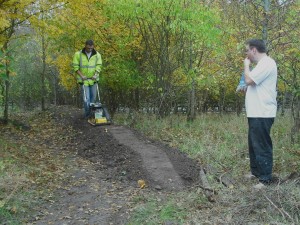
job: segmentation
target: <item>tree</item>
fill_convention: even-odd
[[[59,69],[60,77],[60,82],[64,87],[75,95],[79,96],[78,87],[75,76],[70,65],[73,56],[75,52],[83,48],[84,42],[88,39],[93,39],[95,43],[95,48],[101,53],[103,61],[103,70],[101,71],[100,78],[101,95],[110,106],[113,112],[121,102],[130,102],[128,95],[133,90],[139,85],[139,79],[136,71],[136,67],[135,63],[132,59],[132,53],[135,48],[134,40],[129,37],[130,30],[125,27],[123,22],[113,19],[112,10],[105,1],[87,0],[89,1],[73,1],[66,5],[55,10],[55,18],[49,23],[52,29],[47,29],[47,34],[51,41],[52,62]],[[86,19],[86,15],[81,12],[85,11],[89,13],[89,20]]]
[[[151,98],[159,116],[165,116],[169,114],[172,108],[173,97],[177,95],[175,90],[178,82],[182,84],[181,80],[173,75],[179,75],[189,83],[185,83],[186,87],[191,87],[191,96],[195,96],[195,89],[196,83],[195,78],[199,72],[197,68],[203,64],[210,51],[215,47],[213,39],[216,41],[218,36],[218,30],[216,26],[218,22],[218,17],[213,12],[213,10],[200,4],[199,1],[175,1],[169,0],[159,1],[132,1],[124,0],[113,3],[120,16],[127,21],[128,27],[134,27],[141,37],[140,43],[142,52],[138,55],[142,56],[138,62],[144,70],[140,71],[144,75],[144,80],[149,81],[147,91],[153,90]],[[190,112],[194,111],[195,105],[195,98],[191,101]],[[191,119],[194,115],[189,117]]]
[[[11,70],[10,66],[11,58],[11,53],[9,49],[9,43],[16,31],[18,25],[22,24],[31,15],[25,9],[30,5],[32,1],[26,0],[22,1],[22,3],[11,0],[6,1],[2,1],[0,5],[0,9],[1,15],[0,19],[1,23],[0,28],[0,43],[2,55],[3,69],[0,77],[0,81],[4,90],[4,94],[3,98],[4,106],[3,118],[5,123],[9,122],[8,121],[8,110],[9,112],[8,106],[10,98],[9,99],[10,85],[10,76]]]
[[[39,3],[41,1],[32,1],[28,0],[20,1],[9,0],[5,1],[1,1],[0,8],[1,14],[0,21],[2,22],[0,28],[0,40],[1,50],[3,54],[4,68],[4,75],[3,72],[0,78],[2,83],[3,81],[5,90],[4,99],[4,121],[7,122],[8,120],[8,107],[10,88],[9,90],[10,84],[10,74],[11,70],[9,57],[10,59],[11,53],[9,47],[10,41],[14,38],[19,38],[17,31],[23,26],[29,25],[29,19],[40,16],[38,15],[46,9],[41,10],[43,11],[34,10],[34,5]],[[48,6],[52,7],[51,3],[54,1],[48,1]]]

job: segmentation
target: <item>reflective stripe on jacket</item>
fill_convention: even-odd
[[[101,70],[102,62],[101,54],[93,49],[92,53],[89,59],[88,58],[86,54],[84,48],[83,50],[76,52],[73,58],[73,60],[72,65],[75,72],[79,70],[80,70],[82,74],[88,78],[88,79],[94,77],[92,76],[97,75],[97,82],[99,79],[99,74]],[[83,83],[81,78],[77,73],[77,79],[78,83]]]

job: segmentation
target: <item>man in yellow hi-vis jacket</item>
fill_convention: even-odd
[[[82,85],[84,105],[85,113],[85,117],[89,117],[90,111],[90,103],[94,103],[96,99],[97,91],[97,83],[99,80],[99,75],[101,70],[102,62],[101,54],[94,49],[94,44],[93,40],[87,40],[85,43],[85,47],[81,50],[75,53],[72,64],[75,72],[77,76],[77,80],[80,85]]]

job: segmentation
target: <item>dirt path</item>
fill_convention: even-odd
[[[82,111],[74,108],[66,107],[57,107],[51,110],[51,119],[56,125],[61,126],[64,134],[54,134],[66,139],[64,143],[52,140],[57,138],[48,134],[45,140],[41,140],[43,134],[38,133],[32,134],[33,140],[25,139],[31,143],[36,140],[38,144],[48,148],[49,154],[64,155],[68,171],[64,175],[63,182],[44,203],[38,206],[34,215],[29,215],[28,224],[73,224],[103,225],[110,224],[126,224],[134,206],[133,197],[145,192],[157,193],[159,195],[166,195],[173,191],[183,190],[199,182],[199,165],[176,149],[170,148],[163,144],[150,140],[137,132],[126,127],[114,125],[93,127],[82,118]],[[146,188],[142,189],[137,185],[140,179],[145,180]],[[47,133],[47,129],[53,129],[48,127],[42,129],[42,133]]]
[[[132,131],[127,128],[119,126],[113,126],[109,129],[112,134],[114,138],[120,143],[130,148],[134,151],[141,156],[143,165],[150,175],[156,189],[177,190],[183,190],[184,186],[182,178],[178,175],[166,153],[160,148],[154,145],[149,141],[139,140]]]
[[[126,186],[119,182],[113,182],[103,179],[103,173],[96,170],[92,164],[81,158],[75,157],[70,161],[69,166],[72,168],[65,180],[64,184],[54,192],[53,197],[45,204],[41,206],[31,222],[38,225],[53,224],[61,225],[64,224],[80,225],[85,224],[91,225],[95,224],[125,224],[128,218],[129,201],[131,197],[135,195],[136,190],[135,188]]]

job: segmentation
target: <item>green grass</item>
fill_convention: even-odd
[[[199,160],[204,165],[212,164],[219,169],[230,170],[235,174],[239,175],[248,171],[248,150],[247,135],[248,129],[247,118],[243,115],[238,117],[234,114],[229,114],[221,116],[217,114],[205,114],[197,117],[195,121],[191,123],[186,122],[186,116],[173,115],[167,118],[158,120],[154,116],[144,115],[136,115],[136,122],[134,127],[150,137],[167,143],[171,146],[179,148],[182,151]],[[300,170],[299,156],[299,144],[292,144],[290,140],[290,132],[292,125],[291,117],[287,115],[283,117],[279,115],[276,119],[271,132],[274,149],[274,172],[286,175],[291,172]],[[115,115],[114,121],[128,125],[131,121],[126,120],[126,115]]]
[[[147,197],[141,197],[142,201],[135,206],[134,212],[130,220],[129,225],[136,225],[145,224],[150,225],[163,224],[169,222],[177,222],[174,224],[183,224],[185,219],[187,216],[187,210],[188,204],[183,202],[179,203],[175,199],[182,196],[181,192],[176,194],[170,194],[166,199],[162,199],[156,195],[147,195]]]
[[[16,148],[14,144],[7,142],[0,138],[0,156],[1,154],[0,161],[0,221],[3,221],[4,224],[20,224],[20,221],[18,219],[19,210],[21,207],[20,203],[17,197],[20,193],[20,191],[24,183],[24,174],[18,166],[16,166],[16,161],[13,153]]]
[[[17,219],[14,216],[11,212],[11,211],[6,209],[2,207],[0,207],[0,218],[1,224],[17,225],[22,223]]]
[[[132,221],[139,221],[131,224],[149,224],[154,221],[158,224],[164,224],[164,217],[157,212],[157,205],[160,204],[160,209],[164,208],[168,215],[167,220],[187,224],[191,223],[198,224],[241,224],[242,220],[246,223],[267,224],[297,224],[300,219],[300,190],[299,183],[290,183],[274,188],[269,188],[265,191],[257,194],[251,190],[253,183],[242,180],[244,174],[249,172],[248,146],[247,139],[248,126],[246,115],[238,117],[234,114],[226,114],[222,116],[215,114],[205,114],[198,116],[194,122],[188,123],[185,116],[175,115],[159,120],[152,115],[136,114],[134,120],[130,116],[123,115],[115,115],[114,122],[126,125],[134,124],[134,128],[139,130],[147,136],[153,139],[159,140],[179,149],[200,162],[203,167],[212,166],[221,174],[229,173],[236,182],[233,189],[226,188],[218,183],[212,176],[208,176],[211,186],[218,191],[217,202],[213,204],[203,200],[203,190],[195,189],[181,193],[181,197],[174,195],[167,200],[158,202],[153,201],[148,205],[143,202],[138,203]],[[292,125],[291,115],[277,117],[271,131],[274,149],[274,172],[282,178],[292,173],[300,171],[300,145],[291,143],[290,133]],[[169,205],[176,200],[180,202],[176,204]]]
[[[59,172],[55,170],[56,166],[54,162],[58,164],[62,162],[56,158],[52,159],[47,159],[42,162],[39,161],[40,154],[46,155],[48,153],[43,150],[38,148],[39,149],[28,148],[19,144],[15,144],[13,140],[4,139],[0,136],[0,224],[23,224],[31,215],[36,207],[43,202],[43,197],[49,198],[48,195],[52,188],[51,184],[55,183],[60,176],[58,174]]]

